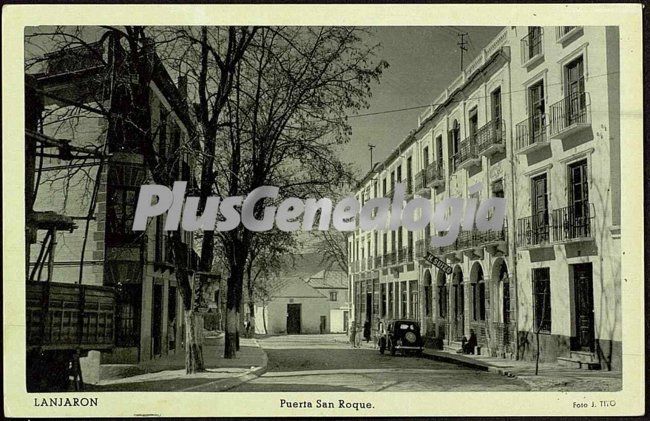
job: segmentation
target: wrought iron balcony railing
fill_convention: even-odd
[[[543,28],[539,27],[536,30],[531,32],[526,36],[521,39],[521,53],[522,65],[526,65],[534,59],[541,56],[543,53]]]
[[[522,247],[528,247],[545,244],[550,242],[550,232],[549,213],[540,213],[536,215],[518,219],[517,222],[517,246]]]
[[[382,256],[379,255],[374,258],[374,268],[376,269],[382,267]]]
[[[591,125],[591,115],[590,98],[588,92],[576,92],[564,98],[551,106],[549,111],[550,119],[550,133],[551,137],[561,138],[581,128],[587,127]]]
[[[486,156],[498,151],[505,149],[505,126],[500,119],[496,119],[489,122],[479,129],[476,135],[477,152]]]
[[[560,242],[584,239],[588,239],[593,237],[593,221],[595,214],[594,207],[592,203],[585,202],[576,204],[559,209],[553,210],[552,217],[552,230],[554,242]]]
[[[531,116],[516,125],[516,151],[519,153],[525,153],[536,148],[547,144],[547,129],[546,114],[537,114],[532,116]]]
[[[474,136],[470,136],[461,142],[459,149],[453,156],[452,159],[453,170],[454,172],[465,167],[473,164],[477,164],[480,160],[477,150],[476,138]]]

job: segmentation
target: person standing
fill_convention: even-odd
[[[364,321],[363,331],[363,335],[366,342],[367,343],[370,341],[371,337],[371,325],[370,320],[366,319],[365,323]]]
[[[350,344],[353,348],[356,347],[356,324],[353,318],[350,322],[349,331],[349,338]]]

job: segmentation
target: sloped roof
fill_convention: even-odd
[[[273,298],[286,297],[317,298],[324,298],[324,295],[304,280],[298,277],[285,277],[279,279],[274,288],[272,295]]]
[[[311,276],[306,280],[308,284],[315,288],[330,289],[334,288],[337,289],[348,289],[348,282],[347,275],[343,271],[333,270],[321,270]]]

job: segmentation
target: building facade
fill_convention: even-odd
[[[268,300],[255,307],[256,333],[265,334],[310,334],[341,333],[346,331],[349,316],[348,289],[346,274],[341,271],[329,271],[323,270],[305,278],[294,276],[286,276],[278,279]]]
[[[349,275],[354,317],[360,321],[402,317],[421,321],[429,346],[458,348],[461,339],[475,333],[483,352],[510,358],[534,359],[540,341],[540,360],[580,365],[586,362],[606,368],[621,368],[620,252],[620,154],[619,53],[617,29],[612,27],[505,27],[419,117],[417,126],[385,160],[374,167],[358,185],[356,197],[362,204],[375,197],[392,197],[397,182],[406,185],[407,198],[420,197],[430,199],[434,208],[448,197],[463,198],[468,205],[492,196],[506,199],[506,216],[503,230],[482,232],[465,225],[452,245],[432,249],[429,238],[446,234],[430,224],[420,231],[394,230],[355,231],[348,241]],[[429,252],[453,267],[450,276],[423,260]]]
[[[65,139],[70,146],[94,147],[110,156],[104,163],[89,161],[74,162],[69,165],[54,155],[42,161],[34,206],[35,211],[56,211],[88,223],[87,227],[61,236],[53,260],[55,281],[114,287],[117,295],[115,346],[111,352],[91,352],[82,361],[85,382],[99,381],[103,364],[135,364],[183,351],[183,308],[168,243],[168,233],[163,231],[164,218],[160,217],[151,222],[144,233],[131,231],[139,187],[152,181],[135,139],[130,137],[126,129],[114,127],[104,113],[92,110],[118,110],[127,93],[114,88],[116,79],[129,77],[114,69],[127,68],[119,66],[119,46],[109,38],[104,43],[53,52],[45,56],[42,72],[31,75],[41,93],[38,132],[53,138]],[[156,56],[151,55],[155,64],[154,79],[151,84],[149,115],[154,148],[158,155],[168,162],[176,180],[192,181],[190,157],[181,152],[190,138],[193,127],[186,108],[185,80],[181,79],[175,84]],[[184,232],[182,238],[190,251],[187,257],[189,262],[197,260],[192,248],[192,233]],[[41,237],[32,246],[30,265],[36,257]]]

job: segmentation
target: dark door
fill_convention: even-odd
[[[327,324],[326,320],[326,316],[320,316],[320,332],[321,334],[326,333],[326,324]]]
[[[576,123],[583,122],[586,110],[586,100],[584,92],[583,61],[582,56],[575,60],[566,66],[566,91],[567,95],[565,101],[565,105],[566,109],[565,114],[566,126]]]
[[[152,339],[153,355],[156,356],[161,355],[162,347],[162,308],[163,290],[162,285],[158,285],[154,284],[153,289],[152,323]]]
[[[343,314],[343,328],[344,332],[348,332],[349,317],[347,311],[344,311]]]
[[[373,305],[372,298],[372,293],[368,292],[367,294],[366,292],[366,309],[365,320],[372,320],[372,303]]]
[[[168,350],[175,350],[176,344],[176,339],[177,313],[176,314],[177,306],[177,295],[176,287],[169,287],[168,302]]]
[[[569,209],[568,234],[570,238],[586,237],[590,237],[590,214],[587,169],[587,160],[583,160],[569,166],[569,178],[570,182],[569,191]]]
[[[547,189],[547,178],[546,173],[532,179],[532,208],[533,212],[532,229],[532,244],[538,244],[548,240],[549,230],[548,208]]]
[[[592,266],[591,263],[574,265],[575,301],[577,337],[576,340],[576,349],[593,352],[594,348],[594,327],[593,312],[594,314],[593,299]]]
[[[537,142],[545,140],[545,105],[543,81],[542,80],[529,88],[529,104],[530,120],[529,125],[530,137],[529,141],[531,144]]]
[[[297,334],[301,333],[301,304],[287,304],[287,334]]]

